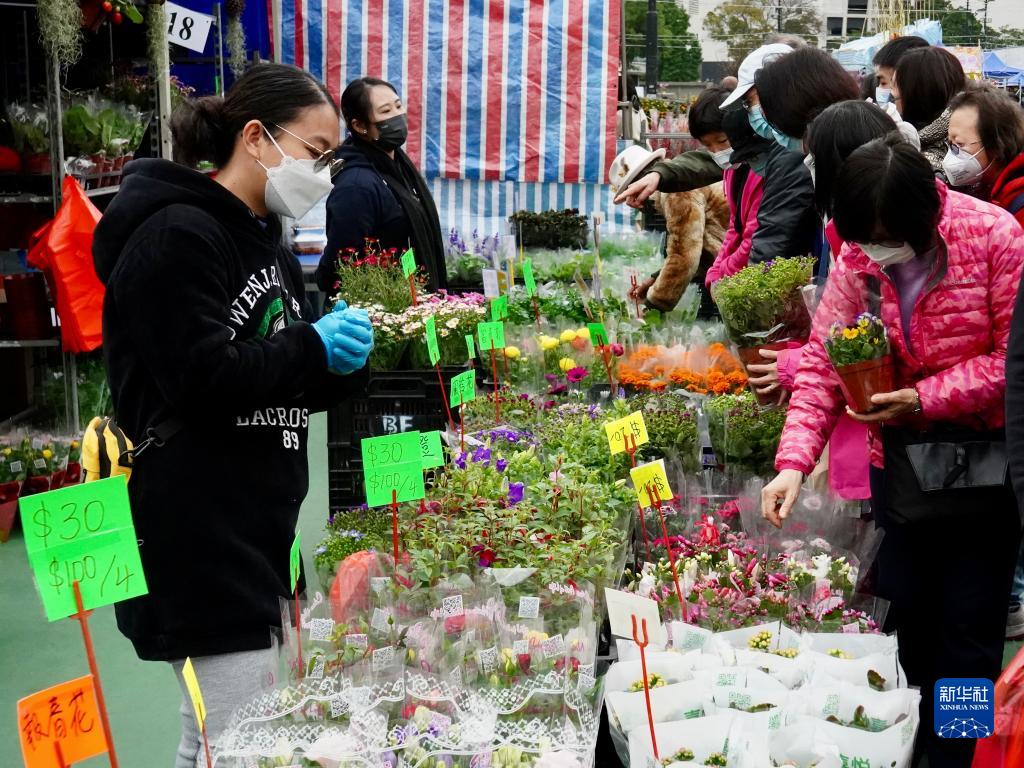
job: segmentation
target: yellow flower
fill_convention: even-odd
[[[72,450],[77,450],[79,447],[79,441],[76,440],[71,442],[70,446]]]
[[[543,335],[538,338],[543,351],[549,351],[557,347],[559,343],[559,340],[550,336]]]
[[[847,328],[843,330],[843,337],[848,340],[856,339],[859,334],[859,330],[852,328]]]
[[[858,326],[863,329],[867,329],[870,323],[866,317],[862,317],[858,322]]]
[[[520,357],[521,353],[519,348],[515,346],[505,346],[504,352],[505,356],[510,359],[516,359]]]
[[[5,456],[9,456],[12,454],[12,450],[10,447],[6,447],[8,448],[3,449],[3,453]]]
[[[574,330],[566,330],[561,333],[560,338],[561,342],[566,343],[570,343],[576,338],[577,334]]]
[[[589,340],[590,338],[590,331],[588,327],[582,327],[577,330],[576,334],[577,338]]]
[[[573,359],[568,357],[563,357],[559,362],[559,367],[563,372],[567,372],[572,369],[577,367],[576,363]]]
[[[49,449],[43,449],[42,454],[43,458],[48,460],[52,458],[53,456],[53,451]]]

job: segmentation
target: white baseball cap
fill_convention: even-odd
[[[794,50],[791,46],[781,43],[774,43],[759,47],[744,58],[739,67],[738,76],[738,86],[720,106],[721,109],[725,109],[740,99],[754,86],[757,73],[767,64]]]

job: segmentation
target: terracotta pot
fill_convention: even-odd
[[[47,175],[51,174],[52,168],[50,153],[26,153],[23,158],[23,167],[25,173],[35,175]]]
[[[10,274],[4,277],[4,285],[10,317],[10,333],[13,338],[21,340],[35,340],[51,338],[55,333],[50,316],[50,307],[47,299],[44,275],[40,272]]]
[[[760,356],[760,350],[764,349],[777,351],[789,348],[790,342],[778,342],[754,347],[738,348],[738,355],[745,369],[752,364],[757,365],[764,364],[770,361]],[[779,393],[777,389],[766,394],[761,394],[755,391],[753,386],[749,386],[759,406],[773,406],[778,404]],[[748,376],[756,378],[763,374],[751,373],[747,371]]]
[[[879,408],[871,403],[871,397],[876,394],[892,392],[894,388],[894,370],[891,354],[876,359],[836,368],[844,395],[851,409],[857,413],[867,413]]]

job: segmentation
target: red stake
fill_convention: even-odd
[[[206,726],[204,724],[201,730],[201,734],[203,739],[204,749],[206,760],[206,764],[208,768],[212,766],[212,761],[208,739]]]
[[[96,697],[102,728],[108,747],[108,754],[111,768],[119,768],[113,743],[111,729],[100,678],[90,631],[88,625],[88,618],[92,611],[85,611],[78,580],[74,580],[73,589],[77,611],[71,617],[80,623],[89,668],[93,678]]]
[[[69,768],[68,764],[64,760],[62,752],[59,741],[54,741],[54,747],[56,755],[56,759],[58,768]]]
[[[532,302],[535,316],[535,321],[539,331],[541,323],[539,308],[536,296],[535,294],[532,298]]]
[[[495,427],[501,422],[500,412],[500,402],[498,394],[499,387],[495,351],[493,347],[491,349],[492,372],[494,380],[494,393],[496,417]]]
[[[445,389],[443,378],[440,370],[439,363],[435,363],[435,368],[438,378],[441,392],[441,396],[444,403],[450,427],[454,432],[454,423],[448,400],[446,387]]]
[[[640,651],[645,699],[653,751],[656,760],[660,762],[660,757],[657,744],[649,687],[645,650],[648,645],[648,635],[646,623],[646,618],[641,621],[643,641],[638,637],[636,615],[631,615],[633,638]]]
[[[415,275],[410,275],[409,280],[410,287],[411,293],[412,303],[413,307],[418,305],[417,297],[417,293],[415,283]]]
[[[670,543],[664,516],[661,505],[661,500],[656,487],[647,484],[647,490],[649,497],[653,502],[659,517],[662,530],[665,541],[677,595],[681,608],[682,616],[684,623],[688,623],[688,612],[679,581],[674,553]]]
[[[641,531],[646,553],[646,558],[647,562],[652,562],[650,546],[648,534],[646,527],[645,518],[642,506],[638,499],[638,511],[641,524]],[[632,468],[636,468],[636,436],[627,434],[623,437],[625,448],[630,458]]]
[[[637,315],[637,319],[641,319],[641,314],[640,309],[639,300],[636,296],[636,289],[638,288],[638,284],[637,279],[635,275],[631,275],[630,279],[632,288],[634,293],[634,298],[636,309]]]
[[[601,345],[600,348],[610,387],[610,399],[614,399],[615,395],[615,387],[610,368],[610,348],[606,345]]]
[[[465,439],[464,422],[463,405],[460,404],[459,408],[460,418],[460,432],[461,452],[465,454]]]
[[[298,670],[301,680],[305,675],[301,645],[301,616],[299,598],[298,585],[296,584],[294,595],[295,606],[294,613],[294,617],[296,633],[297,647],[297,656]],[[205,727],[204,729],[204,742],[205,740]]]
[[[393,553],[396,572],[398,567],[399,557],[399,543],[398,520],[398,513],[397,490],[393,488],[392,495],[392,502],[391,506],[392,512],[392,526],[393,548]]]

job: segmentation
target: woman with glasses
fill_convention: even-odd
[[[763,489],[762,512],[776,526],[784,525],[838,418],[844,413],[872,428],[872,484],[876,523],[886,531],[877,560],[879,594],[891,602],[885,631],[896,631],[908,684],[922,689],[919,750],[927,753],[931,768],[969,768],[975,741],[937,738],[933,718],[933,685],[941,678],[980,677],[994,680],[1001,671],[1006,608],[1021,536],[1021,520],[1008,476],[1004,407],[1008,337],[1024,260],[1024,238],[1019,224],[1005,210],[956,192],[936,180],[925,157],[892,132],[853,151],[843,163],[833,186],[832,206],[837,233],[845,243],[820,302],[797,379],[776,459],[777,477]],[[894,367],[894,391],[873,395],[874,411],[857,415],[848,408],[824,344],[832,323],[857,324],[865,311],[880,317],[887,329]]]
[[[1024,111],[1005,92],[987,84],[978,84],[955,96],[951,102],[947,153],[942,163],[949,184],[1006,209],[1024,225]]]
[[[338,259],[353,251],[362,259],[368,238],[385,251],[393,249],[399,254],[412,247],[418,265],[426,275],[428,290],[435,291],[448,285],[443,240],[436,207],[425,181],[402,148],[407,139],[408,127],[405,107],[394,87],[383,80],[367,77],[352,81],[342,94],[341,110],[350,134],[338,152],[343,164],[327,203],[327,245],[317,271],[317,284],[328,296],[336,290],[336,271]]]
[[[170,662],[181,681],[183,661],[190,656],[205,694],[207,735],[214,743],[234,710],[258,694],[276,668],[270,633],[281,624],[280,600],[292,597],[289,560],[299,509],[308,487],[307,444],[308,416],[362,390],[374,336],[365,312],[343,306],[312,324],[298,262],[282,244],[279,216],[300,217],[330,190],[331,149],[339,139],[339,111],[321,84],[300,69],[270,63],[251,68],[223,97],[207,97],[181,106],[171,124],[178,156],[189,165],[209,159],[219,167],[215,178],[165,160],[138,160],[126,168],[122,187],[96,228],[94,243],[95,270],[106,286],[102,345],[118,423],[138,447],[148,436],[156,440],[135,456],[129,491],[148,595],[116,604],[117,624],[142,659]],[[182,733],[175,768],[196,767],[203,742],[183,686]]]

